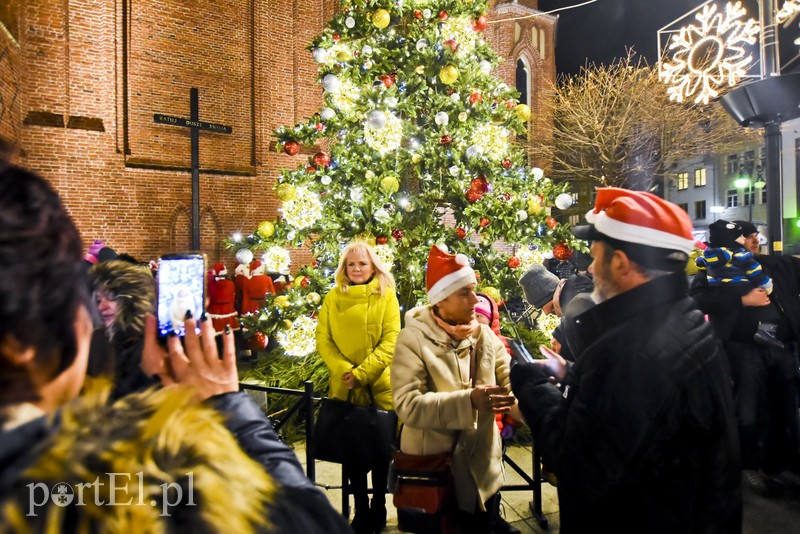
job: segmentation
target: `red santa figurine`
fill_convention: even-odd
[[[226,325],[235,330],[239,328],[238,314],[235,309],[234,305],[235,295],[235,285],[233,281],[227,277],[227,270],[223,263],[213,264],[212,272],[213,276],[209,283],[209,302],[207,313],[212,320],[215,331],[219,334],[223,332]]]
[[[265,295],[268,293],[274,294],[275,290],[271,278],[265,274],[265,267],[257,260],[253,260],[250,264],[250,277],[243,280],[242,287],[242,314],[253,312],[265,305]]]

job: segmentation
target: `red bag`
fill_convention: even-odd
[[[456,533],[456,506],[455,491],[451,470],[452,464],[452,455],[450,451],[431,455],[412,455],[395,450],[390,470],[390,490],[394,494],[393,501],[397,511],[399,529],[406,532],[445,533]]]

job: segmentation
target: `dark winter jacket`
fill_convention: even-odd
[[[690,293],[703,313],[708,315],[719,337],[724,341],[730,340],[751,343],[758,326],[759,319],[765,313],[757,307],[744,307],[740,295],[722,288],[711,286],[708,282],[705,274],[701,270],[693,279]],[[759,255],[757,259],[763,270],[773,279],[773,290],[770,295],[771,305],[777,312],[779,316],[777,337],[783,341],[800,341],[800,284],[800,260],[790,256],[781,256]]]
[[[562,529],[563,533],[596,531],[604,525],[622,532],[741,532],[741,496],[738,446],[730,387],[730,375],[717,339],[688,294],[683,273],[656,279],[591,308],[576,318],[580,357],[570,369],[564,394],[549,383],[542,367],[531,364],[512,368],[512,386],[546,464],[557,473]]]
[[[66,532],[89,531],[127,532],[144,531],[197,532],[343,532],[350,532],[349,525],[305,475],[295,455],[277,436],[267,419],[245,393],[225,394],[206,401],[217,408],[216,412],[191,400],[191,391],[171,388],[127,396],[111,406],[102,395],[85,396],[67,406],[55,419],[41,417],[0,433],[0,531]],[[44,498],[45,492],[65,481],[77,495],[77,484],[94,483],[96,475],[103,486],[85,489],[85,505],[59,508]],[[42,503],[28,517],[30,484],[43,484],[35,500]],[[110,481],[105,473],[115,473],[116,501],[125,505],[108,506]],[[182,487],[181,497],[162,488],[169,483]],[[106,505],[94,506],[97,498]],[[174,504],[165,508],[166,499]]]

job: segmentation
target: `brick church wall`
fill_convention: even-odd
[[[145,259],[190,247],[190,148],[189,129],[153,123],[153,113],[189,117],[189,87],[199,87],[200,120],[232,126],[233,134],[200,133],[200,174],[201,246],[211,261],[233,261],[230,253],[221,249],[220,241],[235,231],[250,232],[260,221],[276,217],[278,202],[271,191],[280,168],[297,166],[308,154],[292,157],[274,151],[272,131],[281,125],[291,125],[321,109],[322,89],[315,83],[317,68],[306,47],[339,6],[336,0],[197,0],[190,3],[149,0],[41,0],[34,2],[11,0],[10,14],[0,14],[19,33],[15,39],[4,26],[0,31],[0,135],[21,146],[20,163],[46,176],[61,193],[88,244],[98,237],[117,250]],[[514,38],[513,23],[492,24],[485,36],[506,59],[522,50]],[[548,27],[547,55],[535,63],[534,84],[555,77],[552,40],[554,23]],[[510,59],[498,71],[508,84],[514,86],[514,62]],[[521,9],[498,16],[490,12],[490,20],[528,13],[524,8],[537,6],[529,0]],[[296,254],[296,265],[309,260],[306,254]],[[539,84],[532,91],[532,95],[542,94]]]

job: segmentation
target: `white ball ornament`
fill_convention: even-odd
[[[320,180],[323,185],[329,185],[332,181],[331,177],[327,175],[323,175]]]
[[[374,219],[380,223],[384,223],[388,222],[390,218],[390,214],[384,209],[380,207],[373,215]]]
[[[249,264],[253,259],[253,254],[251,250],[242,248],[236,252],[236,257],[237,261],[241,264]]]
[[[449,123],[449,116],[445,111],[441,111],[435,114],[434,119],[435,123],[440,126],[447,126]]]
[[[363,192],[360,187],[356,187],[351,190],[349,195],[351,200],[355,202],[360,202],[363,198]]]
[[[429,9],[424,9],[422,13],[424,18],[430,18],[432,15],[432,11]]]
[[[451,94],[450,97],[454,102],[459,102],[460,100],[460,94],[456,92],[455,92]]]
[[[487,75],[491,73],[492,66],[490,62],[486,60],[482,60],[479,64],[479,68],[482,73]]]
[[[331,120],[335,116],[335,112],[332,108],[326,107],[321,110],[320,115],[321,119],[327,121],[327,120]]]
[[[379,130],[383,128],[386,124],[387,120],[386,114],[382,111],[378,110],[374,110],[368,114],[367,119],[367,124],[371,129],[375,130]]]
[[[544,172],[541,168],[535,167],[532,169],[532,173],[535,180],[540,180],[544,177]]]
[[[397,98],[392,96],[385,99],[385,102],[388,107],[393,108],[398,104],[398,100]]]
[[[361,50],[362,54],[365,55],[370,55],[374,52],[373,51],[372,47],[368,45],[364,45]]]
[[[287,239],[290,241],[294,240],[296,237],[296,233],[294,230],[287,232]]]
[[[528,216],[527,212],[524,210],[518,210],[516,213],[516,219],[521,222],[527,220]]]
[[[372,68],[373,64],[373,63],[371,60],[367,59],[364,63],[364,68],[367,69],[367,70]]]
[[[449,172],[451,176],[455,177],[459,175],[461,171],[459,166],[455,165],[454,165],[449,168]]]
[[[317,63],[324,63],[327,59],[328,54],[326,49],[322,48],[315,48],[312,52],[312,56]]]
[[[483,154],[483,148],[477,145],[471,145],[467,148],[465,153],[468,159],[475,159],[479,157]]]
[[[560,209],[564,210],[570,207],[573,203],[573,199],[571,195],[567,193],[562,193],[557,196],[555,200],[555,206]]]
[[[354,28],[356,24],[355,18],[351,17],[347,17],[345,20],[345,26],[350,29]]]
[[[335,92],[339,90],[341,86],[341,81],[336,75],[332,74],[328,74],[323,77],[322,83],[323,89],[328,92]]]
[[[419,39],[416,43],[416,49],[417,51],[421,51],[428,47],[429,45],[428,41],[425,39]]]

